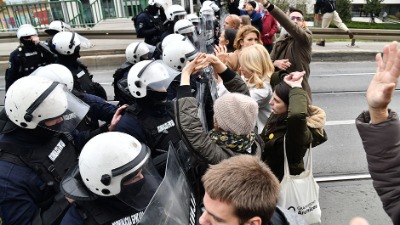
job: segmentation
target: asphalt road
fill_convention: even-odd
[[[322,145],[313,149],[313,166],[314,174],[319,180],[331,178],[337,176],[343,176],[339,179],[347,179],[351,175],[368,175],[367,163],[364,151],[354,123],[355,119],[361,111],[366,109],[365,91],[375,71],[375,62],[316,62],[311,64],[310,84],[313,91],[313,104],[322,108],[326,111],[327,117],[326,131],[328,135],[328,141]],[[320,182],[320,203],[322,211],[322,224],[330,224],[335,225],[348,224],[352,217],[363,216],[373,225],[391,224],[390,220],[383,210],[382,205],[374,190],[370,179],[364,180],[355,180]],[[104,70],[92,70],[94,80],[102,84],[108,93],[109,99],[113,99],[113,91],[111,86],[113,70],[108,69]],[[400,93],[396,91],[393,102],[400,102]],[[392,109],[400,112],[400,104],[391,104]],[[0,79],[0,89],[4,87],[4,79]],[[0,98],[4,97],[4,91],[0,91]]]

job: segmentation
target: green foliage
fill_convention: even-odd
[[[380,4],[385,0],[366,0],[366,4],[363,6],[363,10],[371,15],[371,18],[373,18],[373,14],[375,14],[375,16],[379,15],[382,9],[382,5]],[[370,20],[373,22],[374,22],[374,20]]]
[[[288,0],[271,0],[272,3],[278,7],[283,11],[286,12],[286,11],[289,7],[289,3]]]
[[[351,20],[352,14],[351,16],[352,8],[352,4],[351,0],[337,0],[336,3],[336,10],[344,23],[352,22],[351,21]]]
[[[400,30],[400,24],[382,23],[374,23],[358,22],[352,21],[354,22],[346,23],[346,24],[348,28],[361,29],[387,29],[396,30]],[[331,24],[330,26],[331,28],[335,28],[337,27],[333,24]]]

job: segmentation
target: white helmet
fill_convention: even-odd
[[[200,10],[200,15],[203,16],[214,16],[214,10],[210,7],[212,6],[207,5],[203,5]]]
[[[145,59],[149,59],[149,55],[150,51],[146,44],[143,42],[134,42],[127,46],[125,53],[127,61],[132,64],[135,64],[140,61]]]
[[[74,33],[76,32],[59,32],[53,37],[52,42],[52,48],[56,50],[59,54],[64,55],[70,55],[74,54],[76,47],[77,47],[81,44],[79,37]]]
[[[55,20],[50,23],[48,29],[45,30],[46,33],[51,34],[51,33],[55,34],[59,32],[70,31],[71,29],[70,25],[64,22],[59,20]]]
[[[186,40],[188,39],[184,36],[180,34],[172,33],[174,34],[170,34],[165,37],[162,42],[162,49],[164,50],[166,46],[170,43],[174,43],[172,42],[183,40],[181,41]]]
[[[24,24],[20,26],[17,31],[17,38],[20,39],[23,37],[36,36],[38,36],[38,34],[35,28],[30,24]]]
[[[195,32],[195,25],[194,27],[193,23],[186,19],[182,19],[178,21],[177,21],[174,26],[174,32],[176,33],[183,34],[181,35]]]
[[[175,18],[178,16],[178,17],[180,16],[184,18],[184,15],[185,17],[187,13],[184,8],[180,5],[172,5],[167,9],[166,16],[167,20],[171,21],[175,21],[179,19]]]
[[[6,94],[4,107],[8,118],[19,127],[27,129],[34,129],[39,126],[58,132],[71,132],[78,125],[89,110],[89,106],[66,90],[66,86],[43,77],[33,76],[28,76],[19,79],[11,85]],[[54,124],[48,124],[47,121],[51,119],[58,119],[62,120]]]
[[[220,9],[217,4],[213,1],[211,1],[207,0],[203,2],[202,6],[206,6],[204,5],[210,6],[213,10],[214,12],[218,12]]]
[[[186,17],[186,19],[193,23],[200,23],[200,18],[195,14],[188,14]]]
[[[178,74],[176,71],[174,72],[170,70],[167,66],[163,64],[161,60],[154,61],[150,60],[145,60],[139,62],[133,66],[129,71],[127,80],[130,93],[136,98],[144,98],[147,94],[147,89],[159,92],[166,92],[168,87],[172,81]]]
[[[165,3],[165,1],[163,0],[148,0],[148,5],[157,5],[158,3],[159,6],[163,6]]]
[[[190,61],[192,60],[197,56],[198,52],[194,46],[193,45],[193,44],[186,41],[177,41],[165,47],[163,51],[163,62],[170,67],[178,71],[182,71],[183,68],[188,60]]]
[[[119,132],[106,132],[98,135],[89,140],[82,149],[79,159],[79,166],[80,174],[85,185],[90,191],[100,196],[112,196],[120,194],[123,183],[126,179],[135,177],[141,170],[150,157],[150,151],[147,146],[143,145],[133,137],[127,134]]]
[[[54,63],[55,64],[51,64],[37,68],[30,76],[35,76],[44,77],[52,81],[55,81],[66,85],[69,91],[73,91],[74,81],[73,76],[71,72],[68,68],[63,65]]]

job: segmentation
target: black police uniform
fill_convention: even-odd
[[[159,42],[161,41],[161,35],[164,31],[164,27],[163,24],[166,19],[166,17],[162,7],[160,9],[160,15],[157,15],[158,8],[154,6],[149,5],[144,11],[137,16],[135,23],[135,27],[138,38],[144,38],[145,43],[155,46]]]
[[[0,220],[5,224],[13,225],[14,224],[58,224],[69,206],[69,204],[59,190],[59,183],[68,169],[74,165],[77,161],[78,152],[73,144],[71,135],[57,135],[53,132],[44,128],[28,129],[24,129],[17,127],[5,118],[5,112],[1,111],[2,132],[0,136]],[[11,129],[5,128],[4,124],[8,124]]]
[[[21,78],[30,74],[39,67],[49,64],[55,61],[54,55],[46,50],[41,44],[27,46],[22,44],[10,54],[9,61],[9,66],[5,73],[6,92],[10,86],[17,80]]]

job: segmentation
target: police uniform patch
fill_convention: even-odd
[[[139,27],[138,25],[139,29],[143,28],[144,24],[143,23],[139,23]]]
[[[12,66],[12,63],[10,61],[8,66],[9,70]]]

